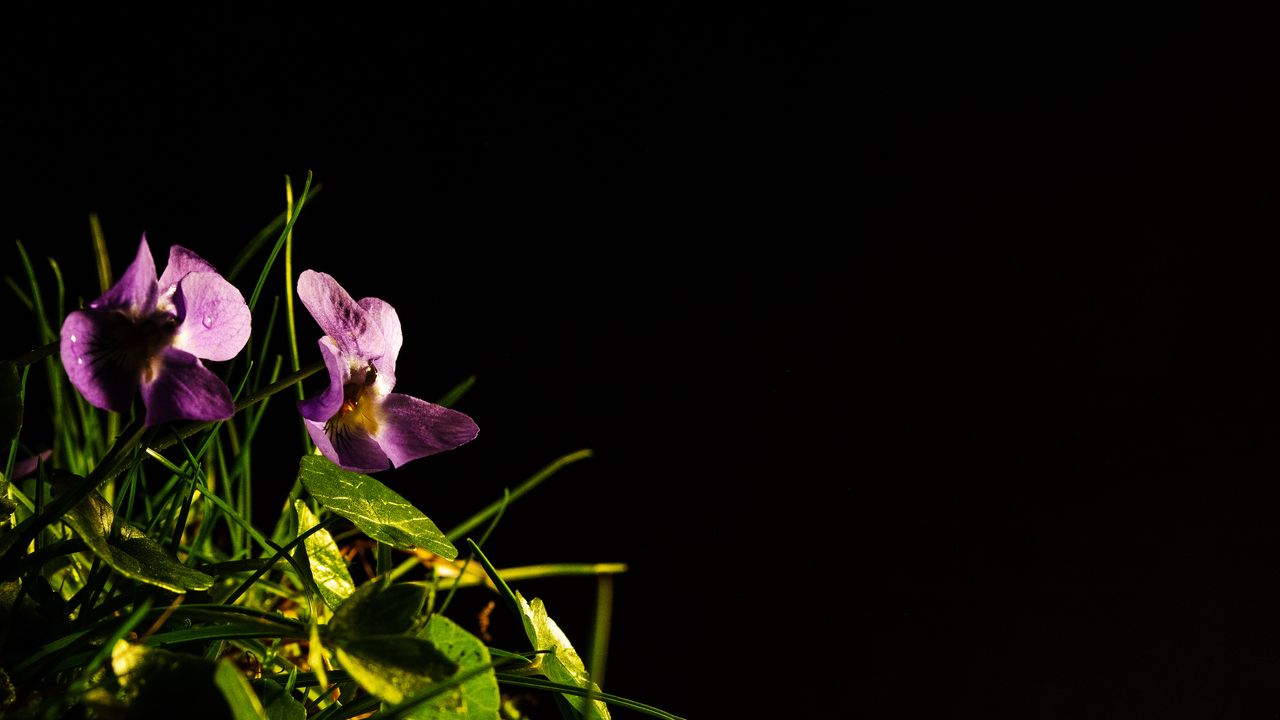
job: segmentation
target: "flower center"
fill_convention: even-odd
[[[107,314],[105,336],[107,340],[103,345],[103,359],[120,367],[135,369],[141,373],[143,381],[149,383],[153,380],[157,370],[156,365],[161,351],[173,343],[177,325],[176,317],[168,313],[158,312],[147,315],[136,315],[115,311]]]
[[[351,379],[343,388],[343,401],[338,410],[325,424],[325,431],[332,436],[336,434],[344,434],[358,427],[371,435],[376,433],[379,424],[373,413],[374,397],[370,391],[378,375],[370,362],[361,374],[353,373]]]

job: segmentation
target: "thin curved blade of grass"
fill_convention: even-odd
[[[437,402],[444,407],[453,407],[474,385],[477,377],[473,374],[455,386]]]
[[[287,208],[286,211],[279,214],[250,240],[241,251],[226,276],[229,281],[234,281],[247,264],[259,253],[269,238],[278,233],[280,228],[284,226],[293,215]],[[318,183],[313,186],[308,194],[304,196],[304,200],[310,200],[320,193],[324,184]]]
[[[99,284],[100,292],[104,294],[110,289],[113,283],[111,267],[104,234],[97,213],[91,212],[89,216],[90,229],[94,247],[95,263]]]
[[[230,661],[225,659],[217,662],[213,677],[213,683],[229,706],[232,720],[261,720],[267,716],[265,708],[242,671]]]
[[[260,295],[263,287],[277,257],[283,248],[288,236],[297,220],[304,206],[312,181],[312,173],[308,172],[301,198],[276,242],[259,276],[248,302],[249,309],[253,310]]]
[[[620,696],[603,692],[593,693],[585,689],[534,677],[498,672],[497,676],[500,684],[535,689],[582,697],[590,696],[611,705],[631,710],[664,720],[687,720],[682,717],[652,706]]]
[[[558,458],[525,481],[513,491],[491,504],[444,534],[450,542],[459,539],[497,513],[533,489],[567,465],[591,457],[593,453],[591,449],[582,449]]]

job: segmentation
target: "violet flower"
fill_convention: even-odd
[[[18,481],[34,473],[38,468],[40,462],[49,463],[52,455],[52,449],[48,449],[24,459],[15,461],[9,481]]]
[[[234,415],[234,404],[227,385],[201,363],[201,359],[219,361],[232,359],[245,345],[250,335],[251,314],[241,292],[194,252],[176,245],[171,247],[168,264],[157,280],[154,261],[144,234],[136,256],[113,287],[83,309],[71,312],[61,326],[61,361],[73,385],[95,407],[125,413],[140,388],[146,410],[144,425],[153,426],[176,420],[220,421]]]
[[[357,472],[374,472],[457,447],[477,437],[478,427],[468,415],[411,396],[391,392],[396,383],[395,364],[403,342],[402,327],[394,307],[379,299],[370,297],[356,301],[328,274],[307,270],[299,274],[298,293],[303,304],[326,334],[318,340],[331,382],[321,394],[297,403],[307,429],[321,453],[340,467]]]

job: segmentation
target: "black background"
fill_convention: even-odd
[[[620,578],[607,689],[689,717],[1251,717],[1275,714],[1280,672],[1277,553],[1276,243],[1280,117],[1270,19],[1178,11],[1085,14],[1051,10],[837,15],[763,9],[699,10],[653,5],[627,11],[581,7],[436,9],[424,18],[389,13],[133,16],[108,33],[100,16],[6,24],[3,129],[4,234],[42,252],[86,259],[80,285],[89,296],[87,213],[97,211],[120,261],[144,229],[155,247],[184,243],[221,266],[283,206],[283,178],[312,172],[324,188],[297,226],[297,265],[334,273],[355,296],[378,295],[399,308],[406,334],[398,389],[430,399],[473,372],[479,382],[460,405],[483,429],[474,444],[384,475],[446,528],[560,454],[588,446],[597,452],[515,505],[487,548],[498,563],[623,561],[632,569]],[[591,583],[561,580],[528,588],[566,617],[591,604]],[[284,402],[271,409],[286,434],[295,430]]]
[[[618,579],[606,689],[689,718],[760,712],[772,702],[823,708],[841,691],[807,674],[837,677],[810,648],[831,644],[818,624],[790,613],[790,598],[824,587],[798,558],[827,549],[792,529],[827,515],[826,494],[847,491],[848,476],[819,472],[818,449],[847,442],[833,383],[845,383],[835,350],[854,339],[845,320],[851,281],[841,250],[849,240],[840,27],[829,18],[746,8],[723,13],[654,6],[618,11],[578,3],[557,8],[437,8],[422,16],[372,9],[334,13],[292,6],[275,12],[95,10],[2,23],[3,81],[4,274],[21,278],[13,241],[62,263],[71,297],[95,298],[88,216],[98,213],[118,276],[144,231],[157,257],[179,243],[226,270],[247,241],[284,208],[285,175],[299,192],[309,170],[322,188],[295,227],[295,268],[328,271],[355,296],[380,296],[398,309],[405,331],[396,390],[431,400],[474,373],[478,383],[457,407],[475,418],[482,432],[470,445],[378,476],[448,529],[561,455],[586,447],[595,452],[511,507],[484,549],[499,567],[555,562],[624,562],[630,570]],[[255,449],[256,508],[266,521],[280,506],[301,452],[295,414],[288,399],[273,403],[266,417],[280,450]],[[594,582],[573,578],[517,585],[526,596],[540,596],[582,652],[588,650]],[[5,356],[27,349],[32,325],[5,290],[15,329]],[[298,308],[303,363],[316,359],[314,322]],[[282,269],[276,266],[260,309],[283,290]],[[787,692],[751,690],[786,677]],[[236,281],[248,296],[257,265]],[[517,647],[524,639],[509,632],[494,644]]]

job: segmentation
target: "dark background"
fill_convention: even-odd
[[[827,549],[792,528],[827,514],[824,496],[847,487],[848,477],[818,472],[818,449],[846,442],[834,389],[846,381],[834,350],[849,342],[850,277],[839,250],[848,241],[842,28],[830,18],[745,8],[722,14],[654,4],[626,11],[574,4],[556,8],[440,8],[423,15],[291,7],[276,12],[98,10],[0,21],[0,174],[3,178],[4,275],[21,277],[13,241],[62,263],[71,297],[96,298],[88,217],[99,214],[118,277],[144,231],[158,259],[172,243],[190,247],[225,271],[252,236],[284,208],[285,175],[299,192],[309,170],[322,188],[295,227],[295,266],[332,273],[355,296],[380,296],[398,309],[405,331],[396,390],[433,400],[473,373],[477,384],[457,407],[477,419],[481,436],[463,448],[378,475],[447,529],[560,456],[585,447],[595,451],[511,507],[484,549],[499,567],[555,562],[621,562],[606,689],[686,717],[719,717],[768,707],[752,688],[791,662],[787,706],[828,706],[839,690],[803,675],[843,676],[797,648],[829,644],[810,621],[790,614],[790,598],[822,587],[797,559]],[[256,508],[270,517],[292,481],[300,448],[296,416],[286,398],[267,410],[279,452],[255,451]],[[516,585],[526,596],[541,596],[582,653],[588,652],[594,581],[573,578]],[[15,327],[4,356],[27,350],[32,326],[6,288],[3,306]],[[314,322],[298,307],[303,362],[316,359]],[[277,265],[259,307],[265,310],[284,284]],[[237,281],[248,296],[259,263]],[[508,633],[494,645],[518,647],[524,638]]]
[[[1280,678],[1277,501],[1277,208],[1280,117],[1270,19],[1170,10],[1154,13],[1019,11],[828,14],[747,7],[698,11],[650,4],[639,10],[439,8],[424,18],[377,13],[112,17],[127,29],[104,33],[103,16],[4,24],[3,157],[5,236],[64,259],[89,258],[88,212],[99,212],[112,250],[122,260],[145,229],[155,247],[184,243],[222,266],[282,207],[283,177],[313,173],[324,189],[297,225],[297,264],[337,275],[354,295],[379,295],[399,308],[406,332],[398,390],[431,399],[474,372],[479,382],[460,405],[483,429],[475,443],[383,476],[446,528],[560,454],[588,446],[597,452],[515,505],[486,548],[498,563],[623,561],[606,689],[691,717],[1250,717],[1275,714]],[[558,618],[590,607],[592,584],[566,580],[531,586]],[[287,435],[295,430],[284,403],[272,408]]]

